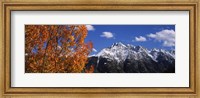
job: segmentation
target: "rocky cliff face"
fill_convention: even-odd
[[[86,65],[87,67],[93,65],[95,66],[95,72],[98,73],[174,73],[175,71],[175,51],[170,51],[159,49],[155,49],[149,50],[141,46],[134,46],[129,44],[125,45],[121,43],[114,43],[111,47],[105,48],[98,53],[97,55],[91,56],[89,58],[88,64]]]

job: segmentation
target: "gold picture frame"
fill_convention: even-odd
[[[60,2],[55,2],[52,0],[48,0],[41,2],[34,2],[34,0],[28,0],[26,3],[22,0],[9,0],[11,1],[4,0],[1,4],[2,8],[1,29],[1,39],[0,43],[1,47],[1,65],[0,63],[1,69],[1,88],[0,97],[5,97],[5,98],[14,96],[19,95],[22,97],[25,95],[43,95],[41,96],[32,96],[35,97],[46,97],[54,95],[60,95],[55,97],[63,96],[76,97],[85,97],[89,96],[96,97],[99,95],[106,97],[112,97],[111,95],[118,97],[132,97],[143,98],[148,96],[146,95],[161,95],[157,97],[159,98],[165,96],[167,97],[169,95],[174,98],[183,98],[181,97],[188,98],[200,98],[200,91],[199,81],[200,79],[199,70],[200,72],[198,59],[199,53],[199,49],[200,49],[198,45],[199,41],[199,37],[200,37],[198,33],[200,30],[198,26],[200,20],[199,5],[200,4],[199,0],[195,0],[191,1],[192,0],[180,1],[176,0],[172,2],[173,1],[167,0],[163,1],[155,0],[148,1],[148,3],[143,0],[130,1],[118,0],[96,0],[92,1],[88,0],[78,1],[80,0],[70,1],[71,0],[64,1],[60,0]],[[161,88],[157,87],[145,88],[146,87],[140,88],[135,87],[133,88],[71,88],[54,88],[48,87],[50,88],[46,88],[38,87],[40,88],[28,87],[25,88],[21,87],[11,87],[11,61],[10,56],[11,52],[11,45],[10,47],[11,41],[10,35],[11,29],[11,11],[29,11],[33,10],[42,11],[50,11],[48,10],[57,11],[63,10],[76,11],[76,10],[83,11],[107,11],[111,10],[116,11],[172,11],[189,11],[190,45],[190,87],[176,87],[170,88],[165,87]]]

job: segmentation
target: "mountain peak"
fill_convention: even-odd
[[[149,50],[147,48],[140,46],[135,46],[128,44],[126,45],[120,42],[116,42],[118,43],[115,43],[110,47],[102,49],[96,56],[101,57],[112,59],[114,59],[118,61],[118,62],[123,61],[126,59],[131,57],[132,58],[138,59],[147,58],[152,58],[155,62],[158,56],[162,51],[162,54],[168,55],[174,58],[175,52],[167,52],[166,50],[162,49],[156,49],[156,48]]]
[[[127,44],[128,47],[135,47],[135,46],[131,44]]]
[[[161,50],[154,48],[150,51],[160,52],[159,51]]]
[[[134,47],[137,49],[142,49],[143,47],[139,45],[139,46]]]
[[[89,60],[90,64],[88,65],[95,64],[96,64],[97,71],[104,72],[148,72],[174,72],[175,58],[175,51],[168,52],[168,51],[161,49],[156,49],[156,48],[149,50],[147,48],[140,46],[136,46],[129,44],[124,44],[120,42],[116,43],[115,43],[110,47],[102,49],[98,54],[90,56],[89,59],[91,59],[91,61],[96,61],[93,63],[92,64]],[[159,68],[161,67],[166,67],[164,68]]]
[[[120,42],[116,42],[118,43],[113,43],[112,47],[117,46],[121,46],[125,47],[127,46]]]
[[[139,45],[140,46],[136,46],[134,50],[138,52],[147,51],[147,49]]]

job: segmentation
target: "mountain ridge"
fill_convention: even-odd
[[[174,73],[175,71],[175,51],[171,50],[172,51],[168,51],[163,49],[156,49],[156,48],[149,50],[148,49],[141,46],[136,46],[128,44],[126,45],[120,42],[116,43],[115,43],[109,47],[103,49],[97,54],[89,57],[89,59],[88,63],[86,67],[93,65],[95,66],[95,72],[99,72],[104,73],[104,72],[115,73],[125,73],[137,73],[135,72],[144,73],[167,73],[165,72]]]

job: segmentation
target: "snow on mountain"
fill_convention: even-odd
[[[119,64],[119,62],[123,62],[127,59],[133,59],[138,60],[146,58],[150,58],[155,61],[157,61],[158,56],[161,54],[171,57],[174,59],[175,59],[175,51],[169,51],[161,49],[157,49],[155,48],[151,50],[149,50],[141,46],[137,46],[131,45],[130,44],[124,45],[123,43],[119,42],[117,43],[115,43],[110,47],[102,49],[97,55],[92,55],[94,56],[106,58],[113,60],[116,60]]]
[[[98,72],[103,73],[174,73],[175,71],[175,51],[173,50],[170,51],[161,49],[154,49],[148,50],[148,49],[141,46],[136,46],[128,44],[126,45],[120,42],[119,43],[115,43],[109,47],[102,49],[99,53],[95,55],[89,56],[88,61],[87,65],[85,66],[89,68],[92,65],[96,66],[95,67],[95,71],[93,72],[100,73]]]

